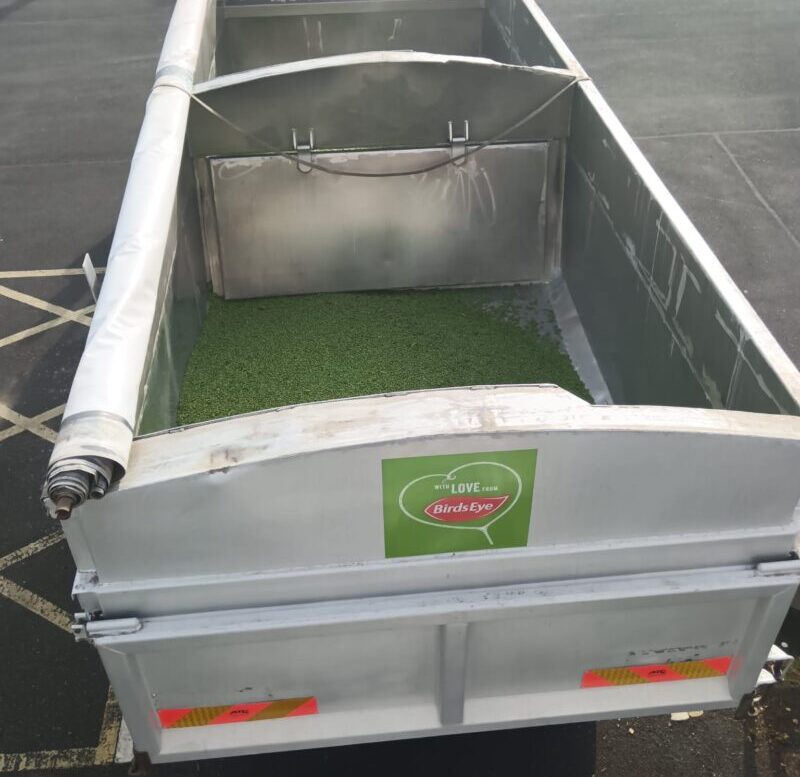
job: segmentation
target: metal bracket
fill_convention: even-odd
[[[451,623],[440,626],[440,687],[439,691],[440,719],[443,725],[451,725],[463,723],[464,715],[465,677],[467,654],[467,641],[468,623]]]
[[[155,772],[151,759],[148,753],[134,750],[132,760],[129,766],[128,773],[129,777],[151,777]]]
[[[308,134],[308,141],[304,143],[298,141],[297,129],[292,128],[292,140],[293,148],[297,155],[297,167],[298,171],[305,174],[309,173],[313,169],[306,163],[310,163],[312,159],[312,154],[315,148],[314,129],[309,127]]]
[[[794,657],[789,654],[776,645],[772,644],[768,656],[760,672],[756,682],[756,689],[782,682],[794,662]]]
[[[89,641],[87,626],[92,617],[91,613],[87,612],[79,612],[74,614],[74,622],[69,625],[76,642]]]
[[[794,660],[792,656],[773,643],[763,667],[760,671],[753,691],[743,696],[735,713],[735,718],[740,719],[758,714],[758,703],[762,697],[759,693],[761,689],[779,683],[784,679]]]
[[[469,124],[468,120],[464,120],[463,125],[463,134],[460,136],[454,136],[453,121],[448,121],[448,138],[451,148],[451,158],[454,165],[463,165],[467,159],[464,156],[466,149],[466,145],[469,140]]]
[[[80,606],[84,608],[87,612],[102,612],[102,607],[97,595],[97,591],[99,584],[99,578],[96,570],[91,569],[87,570],[77,570],[73,585],[72,593],[73,597],[80,602]]]
[[[91,294],[95,302],[97,302],[98,294],[98,283],[97,274],[89,253],[86,253],[82,264],[82,268]]]
[[[773,682],[779,682],[783,680],[794,662],[794,657],[789,654],[778,646],[773,644],[770,650],[762,672],[766,672],[774,678]]]

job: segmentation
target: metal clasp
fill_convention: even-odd
[[[308,163],[312,162],[312,153],[315,147],[314,129],[309,127],[308,134],[308,140],[305,144],[298,141],[297,129],[292,128],[292,138],[293,148],[297,155],[297,168],[299,172],[306,174],[312,170]]]
[[[469,140],[469,124],[468,120],[464,120],[463,125],[463,134],[460,136],[454,136],[453,121],[448,121],[448,138],[451,148],[451,157],[453,164],[460,165],[464,164],[466,160],[465,154],[466,150],[466,145]]]

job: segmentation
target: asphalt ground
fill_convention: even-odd
[[[0,772],[124,774],[126,766],[113,764],[120,727],[120,716],[94,651],[68,634],[72,562],[57,529],[39,507],[39,487],[90,319],[92,300],[77,269],[86,251],[101,268],[105,263],[131,155],[173,0],[0,0],[0,621]],[[800,8],[797,0],[544,0],[540,3],[678,199],[795,362],[800,363]],[[796,672],[785,686],[768,690],[740,721],[730,712],[710,713],[678,723],[658,717],[184,764],[160,769],[161,774],[245,775],[273,772],[297,774],[442,774],[494,775],[514,771],[532,775],[757,776],[800,775],[800,688]],[[779,638],[800,654],[800,622],[793,616]]]

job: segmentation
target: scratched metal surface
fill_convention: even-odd
[[[795,414],[799,412],[800,376],[733,282],[618,122],[593,84],[581,83],[576,96],[567,153],[562,271],[596,359],[615,403],[720,407],[758,412]],[[577,65],[555,32],[546,37],[521,20],[527,12],[524,0],[488,0],[487,9],[495,46],[506,47],[508,60],[528,64]]]
[[[600,367],[617,403],[708,406],[759,412],[798,413],[797,402],[723,294],[654,197],[601,121],[583,94],[576,100],[574,129],[567,166],[564,273]]]
[[[447,54],[480,56],[482,10],[476,7],[463,10],[456,15],[446,10],[396,10],[385,12],[266,17],[227,18],[223,27],[218,47],[217,72],[221,75],[277,63],[322,56],[381,50],[411,50]]]
[[[460,166],[447,165],[427,174],[376,179],[342,178],[312,170],[302,175],[293,162],[277,156],[212,159],[210,164],[216,204],[223,288],[215,290],[229,299],[307,293],[501,283],[549,280],[552,271],[545,254],[545,202],[547,194],[548,144],[511,144],[483,149]],[[407,151],[330,153],[315,155],[315,161],[335,169],[381,171],[412,169],[448,160],[451,152],[442,148]]]
[[[197,102],[192,103],[187,133],[193,156],[220,156],[279,150],[293,151],[293,129],[299,143],[306,143],[314,129],[314,147],[323,150],[377,148],[427,148],[448,142],[448,121],[458,133],[465,120],[469,121],[469,138],[475,142],[531,142],[565,137],[568,133],[573,75],[565,70],[518,67],[481,58],[402,51],[386,51],[338,55],[275,65],[220,77],[195,85],[195,95],[228,121],[224,122]]]

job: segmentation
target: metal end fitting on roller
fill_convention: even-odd
[[[59,520],[66,520],[71,516],[73,509],[90,499],[101,498],[106,492],[112,479],[113,463],[103,458],[89,457],[66,459],[58,462],[49,471],[44,485],[42,498],[50,516]]]

